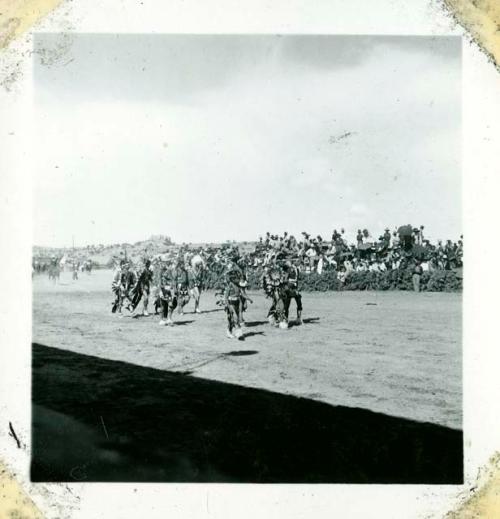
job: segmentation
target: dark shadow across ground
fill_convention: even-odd
[[[290,483],[399,483],[460,484],[463,480],[462,453],[462,432],[433,424],[416,422],[356,408],[333,406],[316,401],[230,384],[83,355],[33,343],[33,374],[32,385],[33,411],[31,481],[223,482]],[[243,354],[239,362],[246,362]]]

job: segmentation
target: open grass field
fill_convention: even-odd
[[[216,306],[213,292],[202,293],[201,314],[194,315],[191,302],[172,328],[158,326],[159,316],[119,318],[111,313],[111,271],[96,271],[73,282],[70,273],[63,273],[59,284],[53,285],[44,275],[33,280],[33,453],[32,476],[33,480],[147,481],[364,482],[424,482],[457,483],[462,479],[461,390],[461,293],[364,292],[303,293],[304,324],[284,331],[270,326],[265,319],[269,302],[261,293],[250,293],[255,303],[249,306],[243,340],[225,338],[225,313]]]

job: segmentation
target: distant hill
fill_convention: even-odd
[[[69,258],[90,259],[96,264],[102,267],[108,265],[114,257],[118,257],[124,254],[133,259],[141,257],[145,255],[152,255],[165,252],[175,247],[170,238],[166,236],[157,235],[145,240],[133,243],[118,243],[107,245],[102,244],[71,248],[59,248],[39,246],[33,246],[33,257],[40,258],[48,258],[53,255],[60,257],[65,256]]]
[[[168,236],[155,235],[145,240],[132,243],[119,243],[108,245],[89,245],[81,247],[69,248],[60,248],[37,246],[33,246],[33,258],[47,259],[54,255],[59,258],[65,256],[68,258],[76,258],[81,260],[88,259],[92,260],[97,266],[104,267],[110,265],[113,259],[125,254],[133,261],[137,260],[145,256],[153,256],[157,254],[162,254],[180,248],[181,245],[187,245],[192,248],[203,247],[220,247],[224,243],[190,243],[174,244]],[[255,242],[225,242],[240,246],[240,250],[250,250],[254,248]]]

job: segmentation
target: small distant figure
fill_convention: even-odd
[[[55,283],[59,281],[60,277],[60,265],[58,260],[55,255],[53,255],[50,260],[50,261],[48,269],[48,274],[49,280],[51,280]]]
[[[72,267],[72,280],[78,280],[79,263],[76,261],[74,261]]]
[[[391,244],[391,233],[389,229],[390,228],[386,228],[382,237],[382,241],[385,248],[389,248]]]
[[[90,260],[85,261],[84,265],[84,269],[87,273],[87,275],[89,275],[91,274],[93,265],[92,264],[92,260],[88,259]]]

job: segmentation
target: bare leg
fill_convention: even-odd
[[[192,291],[194,299],[194,309],[195,313],[200,313],[199,306],[201,293],[199,287],[194,287]]]
[[[240,320],[241,324],[245,324],[244,315],[244,313],[247,309],[247,303],[246,299],[242,299],[244,298],[240,299]]]
[[[235,335],[237,338],[241,338],[242,336],[241,322],[242,318],[242,309],[241,300],[238,300],[232,305],[234,309],[235,321]]]
[[[234,328],[234,309],[230,303],[228,306],[227,313],[228,325],[228,329],[229,333],[232,333]]]
[[[179,309],[178,311],[179,315],[183,315],[184,313],[184,305],[185,307],[188,303],[190,299],[189,295],[184,295],[179,298]]]

